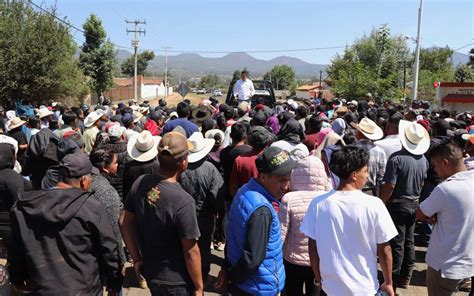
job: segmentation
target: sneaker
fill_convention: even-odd
[[[222,251],[226,250],[225,249],[225,243],[219,242],[217,246],[217,250]]]
[[[210,250],[214,250],[215,249],[214,246],[213,242],[211,242],[210,249]]]

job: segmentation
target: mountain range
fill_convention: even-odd
[[[307,77],[314,76],[319,76],[319,70],[325,70],[326,65],[309,63],[297,58],[286,56],[280,56],[270,60],[266,60],[258,59],[246,53],[231,53],[219,58],[212,58],[204,57],[198,54],[190,53],[185,53],[181,54],[168,56],[168,67],[175,75],[180,68],[182,74],[189,76],[195,75],[200,76],[210,73],[214,73],[220,75],[231,76],[235,70],[241,70],[246,66],[253,76],[260,76],[264,74],[276,65],[280,65],[285,64],[291,66],[294,70],[297,76],[303,76]],[[158,55],[149,63],[148,70],[152,72],[157,72],[164,73],[166,56]],[[119,50],[117,53],[117,58],[120,64],[124,60],[133,54],[125,50]]]
[[[293,68],[297,76],[302,77],[318,77],[320,70],[324,71],[327,65],[319,64],[312,64],[297,58],[286,56],[280,56],[270,60],[266,60],[258,59],[246,53],[231,53],[219,58],[209,58],[193,53],[185,53],[181,54],[168,56],[168,65],[169,71],[172,75],[177,76],[179,68],[183,79],[194,77],[199,77],[211,73],[223,76],[231,77],[235,70],[241,70],[246,66],[253,77],[258,76],[262,76],[268,71],[276,65],[288,65]],[[148,71],[158,73],[164,73],[166,57],[162,55],[157,55],[149,64]],[[469,55],[458,52],[454,52],[452,57],[453,65],[469,62]],[[133,54],[126,50],[118,50],[116,57],[120,64]]]

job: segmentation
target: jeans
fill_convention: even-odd
[[[389,242],[392,248],[393,264],[393,273],[394,281],[400,283],[400,281],[410,281],[415,261],[415,255],[414,234],[416,219],[416,212],[418,205],[418,201],[410,201],[402,203],[396,203],[392,202],[387,205],[388,210],[399,234]]]
[[[305,295],[312,296],[314,291],[314,275],[311,267],[307,266],[303,266],[297,265],[284,261],[285,270],[286,276],[285,287],[285,291],[286,295],[290,296],[300,296]],[[303,293],[303,286],[305,288],[306,294]]]
[[[152,296],[189,296],[194,295],[194,288],[190,286],[180,285],[178,286],[162,285],[151,282],[148,282],[148,286],[150,290]]]

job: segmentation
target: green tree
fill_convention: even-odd
[[[239,70],[235,70],[233,74],[231,82],[232,81],[236,81],[240,79],[240,77],[241,71]]]
[[[294,85],[295,77],[295,73],[293,69],[289,66],[287,65],[276,65],[269,71],[264,75],[264,79],[272,82],[273,86],[275,86],[277,90],[288,90],[293,83]]]
[[[461,64],[457,66],[454,75],[454,80],[459,83],[469,82],[473,80],[473,70],[467,65]]]
[[[418,86],[418,96],[421,99],[425,99],[430,100],[434,98],[436,94],[436,90],[433,86],[434,81],[452,81],[454,78],[454,67],[452,63],[451,57],[454,51],[447,47],[433,47],[431,48],[424,48],[420,50],[420,66]]]
[[[10,105],[12,100],[25,99],[33,103],[40,103],[51,99],[61,101],[72,98],[77,98],[87,93],[87,87],[83,84],[84,78],[78,66],[74,56],[77,47],[69,31],[68,27],[56,19],[57,14],[55,8],[46,8],[48,12],[37,12],[24,2],[16,1],[0,1],[0,102],[5,105]]]
[[[113,44],[108,40],[106,39],[107,35],[100,19],[92,13],[83,25],[85,41],[81,48],[83,50],[80,54],[80,63],[85,75],[89,77],[90,86],[97,94],[99,96],[105,91],[109,89],[113,86],[113,75],[117,62],[115,58],[115,52]]]
[[[369,92],[373,94],[376,99],[391,98],[389,99],[401,98],[403,91],[403,64],[410,60],[410,55],[405,39],[401,36],[391,36],[389,28],[384,24],[381,28],[372,30],[371,35],[366,35],[356,41],[351,47],[347,47],[342,55],[336,55],[331,61],[326,70],[334,93],[339,96],[349,99],[358,99]]]
[[[209,74],[201,78],[199,85],[200,88],[205,88],[207,89],[219,87],[221,83],[219,77],[215,74]]]
[[[137,74],[140,75],[144,75],[150,61],[154,59],[155,55],[153,51],[145,51],[137,55]],[[132,56],[126,59],[121,65],[121,69],[122,73],[130,77],[134,77],[134,57],[132,54]]]

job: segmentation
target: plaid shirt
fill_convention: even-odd
[[[368,172],[369,176],[366,184],[366,188],[373,188],[381,186],[383,179],[387,162],[386,154],[381,148],[373,144],[369,139],[363,139],[353,144],[355,146],[369,151],[369,155]]]

